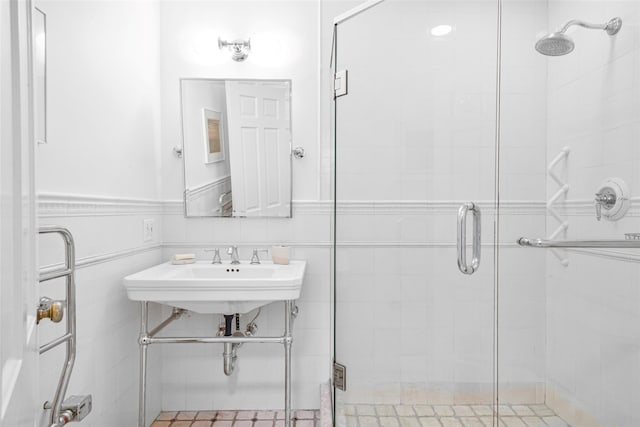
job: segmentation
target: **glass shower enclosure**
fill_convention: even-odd
[[[640,185],[640,3],[631,1],[424,0],[373,0],[335,18],[332,62],[335,75],[333,189],[334,193],[333,250],[334,328],[334,410],[336,426],[360,427],[501,426],[637,427],[640,423],[640,286],[640,231],[637,191]],[[561,28],[574,19],[595,25],[575,25],[565,32],[575,43],[575,51],[558,57],[542,55],[534,47],[538,39]],[[623,23],[615,36],[598,28],[615,17]]]
[[[346,367],[346,391],[336,391],[337,425],[388,421],[387,416],[429,416],[435,407],[444,417],[456,403],[475,404],[482,416],[491,418],[495,389],[495,302],[496,144],[497,6],[495,2],[385,1],[336,23],[334,68],[347,94],[336,93],[335,106],[335,360]]]

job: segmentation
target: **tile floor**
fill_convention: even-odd
[[[161,412],[150,427],[284,427],[284,411],[256,411],[243,410],[239,411],[195,411]],[[292,413],[293,426],[298,427],[317,427],[319,424],[319,411],[315,410],[299,410]]]
[[[492,409],[491,405],[346,405],[338,411],[337,427],[493,427]],[[545,405],[499,405],[498,409],[499,417],[498,427],[571,427]]]

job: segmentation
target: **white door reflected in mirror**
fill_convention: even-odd
[[[287,80],[234,80],[212,79],[181,79],[183,140],[183,155],[185,170],[185,216],[190,217],[216,216],[237,217],[291,217],[291,82]]]

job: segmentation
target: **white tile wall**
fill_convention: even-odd
[[[639,187],[636,144],[640,117],[638,113],[640,58],[639,30],[640,6],[635,2],[620,1],[604,2],[577,2],[549,1],[548,27],[560,26],[569,17],[597,22],[620,16],[623,20],[623,29],[613,38],[596,31],[575,31],[571,34],[576,43],[575,52],[565,57],[548,60],[548,149],[550,154],[567,144],[573,147],[568,161],[567,179],[571,187],[568,195],[569,201],[583,201],[584,210],[568,209],[569,237],[579,239],[592,237],[614,239],[623,238],[623,233],[635,230],[639,225],[635,213],[615,223],[596,220],[591,200],[600,183],[608,177],[619,176],[630,186],[632,198]],[[639,405],[637,377],[640,354],[637,343],[640,308],[637,303],[638,265],[632,262],[569,252],[569,267],[561,267],[553,257],[547,258],[547,313],[546,317],[547,353],[547,385],[549,404],[572,425],[601,425],[634,426],[640,422],[633,408]]]
[[[67,394],[93,394],[93,412],[84,422],[89,426],[106,426],[115,423],[130,424],[137,418],[138,360],[139,306],[127,299],[122,283],[122,277],[161,262],[160,247],[144,249],[141,233],[136,237],[127,231],[137,225],[141,227],[142,221],[135,215],[72,217],[62,216],[41,218],[40,225],[53,224],[68,227],[74,236],[77,250],[78,269],[76,276],[77,333],[77,358]],[[41,380],[40,395],[43,402],[52,399],[63,360],[64,351],[62,346],[47,353],[41,357],[40,376]],[[41,265],[48,265],[60,261],[63,249],[56,235],[46,239],[41,239],[40,252]],[[39,342],[43,344],[64,333],[64,322],[56,325],[44,320],[39,327]],[[56,298],[64,298],[64,281],[58,280],[40,285],[40,295]],[[160,401],[158,381],[150,377],[149,409],[152,413],[160,410]],[[104,227],[107,224],[114,229],[109,235],[103,235],[83,226],[89,220]],[[141,252],[122,257],[111,257],[112,251],[133,249],[137,247]],[[107,261],[87,264],[93,257],[106,255]],[[158,364],[159,358],[155,356],[149,359]],[[157,312],[152,312],[152,318],[157,319]]]

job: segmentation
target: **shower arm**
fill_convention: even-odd
[[[599,29],[603,30],[607,28],[608,23],[602,24],[594,24],[579,20],[571,20],[565,24],[559,32],[561,33],[565,33],[568,29],[569,27],[574,26],[579,26],[590,29]]]
[[[580,20],[571,20],[566,23],[558,33],[565,33],[569,27],[574,26],[580,26],[584,28],[590,29],[594,29],[605,30],[609,35],[613,35],[617,33],[621,26],[622,22],[620,18],[616,17],[603,24],[595,24],[587,22]]]

